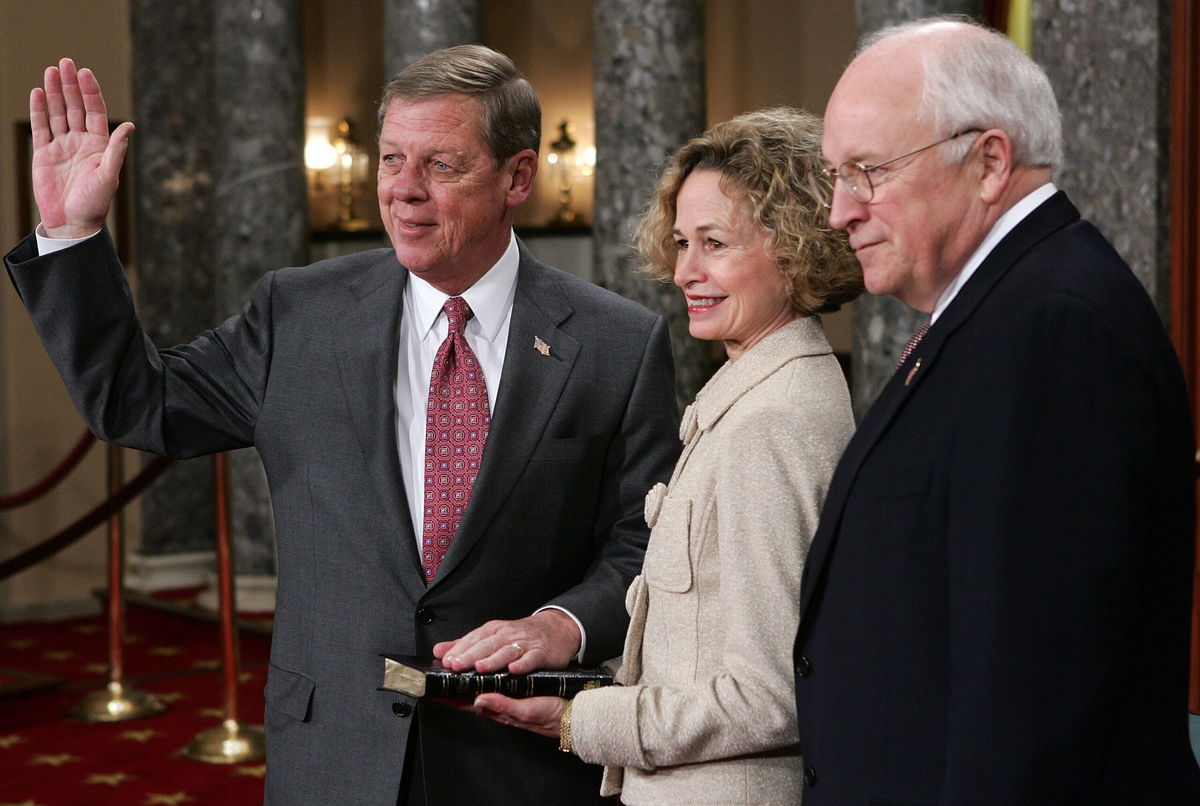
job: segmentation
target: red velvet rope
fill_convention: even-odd
[[[76,467],[97,439],[90,431],[85,431],[76,444],[62,461],[44,478],[27,489],[12,495],[0,497],[0,511],[18,507],[39,498],[58,484]]]
[[[142,492],[171,464],[172,460],[164,457],[156,457],[136,476],[101,504],[67,527],[41,543],[19,554],[0,563],[0,580],[5,579],[36,564],[73,544],[94,528],[104,522],[113,514]]]

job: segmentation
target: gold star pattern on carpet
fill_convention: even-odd
[[[198,714],[203,717],[209,717],[223,719],[225,715],[224,710],[219,708],[204,708],[198,710]]]
[[[265,778],[266,764],[259,764],[259,765],[240,767],[236,767],[233,771],[234,774],[248,777],[252,777],[261,779]]]
[[[102,629],[100,625],[92,624],[86,624],[82,625],[77,625],[71,628],[73,632],[83,635],[89,635],[99,633]]]
[[[68,650],[56,650],[52,651],[43,652],[42,657],[48,660],[59,661],[64,661],[73,659],[75,656],[75,652]]]
[[[5,642],[5,646],[12,649],[19,650],[27,649],[35,645],[36,642],[32,639],[13,639]]]
[[[219,659],[199,659],[192,664],[193,668],[203,670],[213,670],[221,668],[223,662]]]
[[[161,735],[159,732],[153,729],[145,729],[141,730],[129,730],[123,731],[119,734],[119,738],[145,743]]]
[[[10,802],[0,803],[0,806],[42,806],[42,805],[32,800],[26,800],[21,802]]]
[[[149,794],[144,803],[148,806],[175,806],[187,802],[194,802],[193,798],[183,792],[177,792],[172,794]]]
[[[104,675],[108,673],[109,669],[109,665],[106,663],[89,663],[82,668],[87,672],[99,675]]]
[[[174,703],[184,698],[184,693],[177,691],[172,692],[156,693],[155,695],[161,702],[169,704]]]
[[[31,765],[45,765],[59,767],[69,762],[77,761],[80,759],[69,753],[61,753],[59,754],[47,754],[34,756],[28,763]]]
[[[162,657],[174,657],[180,655],[183,650],[177,646],[157,646],[149,650],[150,654]]]
[[[85,781],[86,784],[105,784],[114,787],[126,782],[136,780],[135,777],[123,772],[117,772],[108,774],[95,773],[89,776]]]
[[[0,736],[0,749],[9,749],[17,744],[25,742],[26,740],[18,734],[11,734]]]

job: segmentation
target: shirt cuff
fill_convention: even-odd
[[[541,612],[545,610],[557,610],[569,616],[579,629],[581,638],[579,651],[575,658],[577,663],[581,663],[586,649],[586,632],[582,624],[574,614],[562,607],[555,605],[549,605],[538,609],[535,613]]]
[[[40,221],[35,230],[35,234],[39,256],[43,256],[72,246],[94,237],[99,234],[100,230],[88,236],[81,238],[52,238],[45,233],[44,225]]]

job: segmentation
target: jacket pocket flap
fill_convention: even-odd
[[[691,500],[667,497],[662,502],[656,523],[649,540],[643,568],[643,575],[647,585],[665,591],[679,593],[687,592],[692,586],[692,571],[690,553],[690,526]]]
[[[316,682],[305,675],[271,664],[269,670],[268,681],[264,691],[266,705],[299,721],[307,722],[311,715],[311,704]]]

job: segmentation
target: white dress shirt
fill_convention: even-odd
[[[399,337],[399,364],[395,383],[396,425],[400,463],[419,554],[422,540],[426,415],[430,383],[436,354],[448,331],[447,319],[442,309],[449,297],[410,271],[404,294]],[[464,337],[480,363],[486,384],[489,408],[493,417],[502,373],[516,284],[519,255],[514,234],[506,250],[494,266],[461,295],[473,313],[464,330]]]

